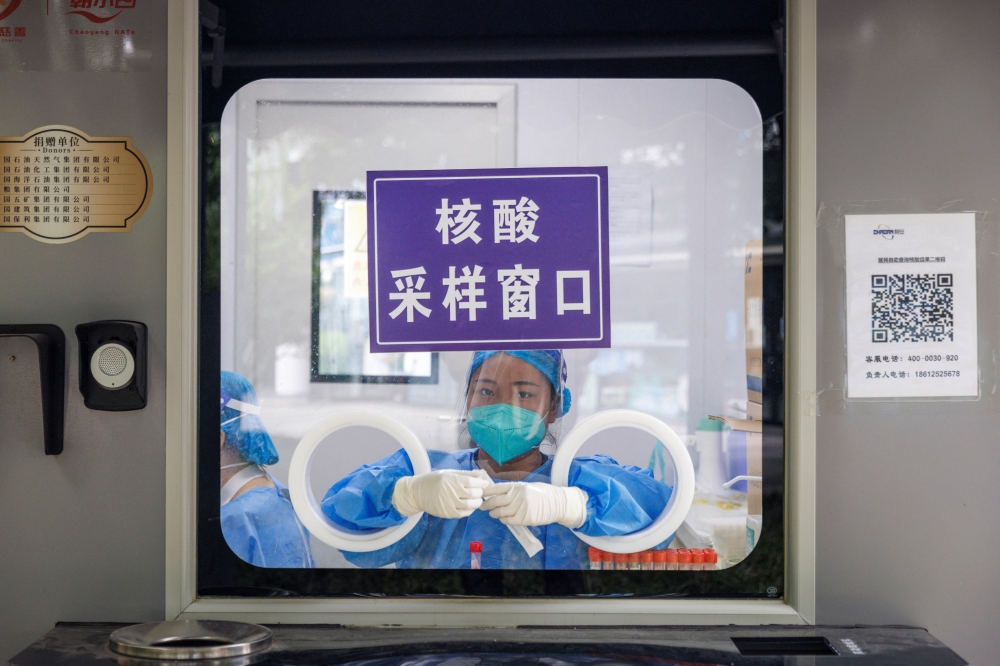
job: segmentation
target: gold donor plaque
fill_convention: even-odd
[[[91,137],[77,129],[64,126],[47,126],[35,130],[22,137],[0,137],[0,175],[2,190],[0,208],[0,231],[20,231],[42,242],[63,243],[76,240],[91,232],[127,232],[148,206],[152,191],[151,171],[143,155],[131,145],[130,137]]]

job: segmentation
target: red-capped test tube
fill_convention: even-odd
[[[666,566],[666,570],[676,571],[679,567],[679,558],[677,550],[672,548],[667,548],[665,558]]]
[[[602,553],[602,558],[603,570],[608,571],[615,570],[615,554],[606,551]]]
[[[641,570],[640,553],[630,553],[628,556],[628,566],[629,570]]]
[[[602,570],[602,551],[594,547],[588,547],[588,556],[591,570]]]
[[[691,549],[691,565],[690,569],[694,571],[700,571],[703,569],[704,559],[704,551],[700,549]]]
[[[662,571],[667,569],[667,551],[665,550],[652,551],[653,570]]]
[[[692,555],[691,550],[686,548],[682,548],[677,550],[678,556],[678,569],[682,571],[691,571]]]
[[[704,549],[705,559],[703,565],[703,570],[715,570],[717,567],[718,557],[716,552],[712,549]]]
[[[644,551],[640,553],[640,560],[641,570],[650,571],[654,569],[653,552],[651,551]]]
[[[470,568],[477,570],[481,569],[481,561],[483,546],[482,542],[476,541],[471,541],[469,547],[471,560],[471,564]]]
[[[624,571],[628,570],[628,554],[621,553],[617,553],[615,556],[615,569],[619,571]]]

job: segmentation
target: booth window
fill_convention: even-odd
[[[397,79],[350,76],[340,64],[315,65],[304,78],[295,68],[243,66],[212,87],[208,68],[202,94],[203,139],[198,584],[199,596],[396,595],[781,597],[784,577],[783,274],[784,216],[783,75],[776,56],[752,60],[766,77],[738,57],[699,60],[698,76],[688,76],[668,57],[642,67],[657,78],[634,78],[639,59],[604,68],[609,77],[588,77],[586,62],[563,59],[541,79],[530,63],[508,63],[501,74],[473,64],[442,78],[434,67],[408,63]],[[596,174],[608,285],[593,278],[608,306],[610,342],[490,347],[421,346],[399,351],[373,351],[373,241],[373,172],[432,178],[526,177],[543,169]],[[442,326],[474,321],[470,297],[495,308],[502,288],[521,289],[516,312],[534,318],[534,288],[558,259],[553,251],[521,266],[517,278],[466,272],[468,292],[444,295],[444,286],[462,279],[462,265],[440,275],[423,267],[397,271],[387,288]],[[555,199],[527,186],[507,198],[471,201],[439,185],[431,197],[436,205],[405,212],[448,248],[452,210],[491,248],[507,212],[519,218],[526,249],[540,237],[554,244]],[[565,279],[558,297],[583,312],[591,282]],[[513,481],[530,497],[507,499]],[[523,501],[521,519],[503,512]],[[220,390],[220,421],[213,409]]]

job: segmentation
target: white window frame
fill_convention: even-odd
[[[166,535],[165,609],[167,619],[230,619],[270,623],[333,623],[358,626],[397,625],[412,627],[507,627],[529,625],[805,624],[815,623],[815,567],[816,231],[816,0],[789,0],[787,16],[787,121],[786,332],[786,413],[785,598],[781,600],[651,599],[198,599],[196,595],[197,468],[198,138],[199,25],[197,0],[173,0],[168,9],[167,322]]]

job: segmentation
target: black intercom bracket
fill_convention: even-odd
[[[18,336],[31,338],[36,344],[38,351],[43,417],[45,455],[57,455],[63,452],[63,444],[65,413],[66,357],[65,335],[58,326],[49,324],[37,324],[35,325],[0,325],[0,337],[11,337]]]

